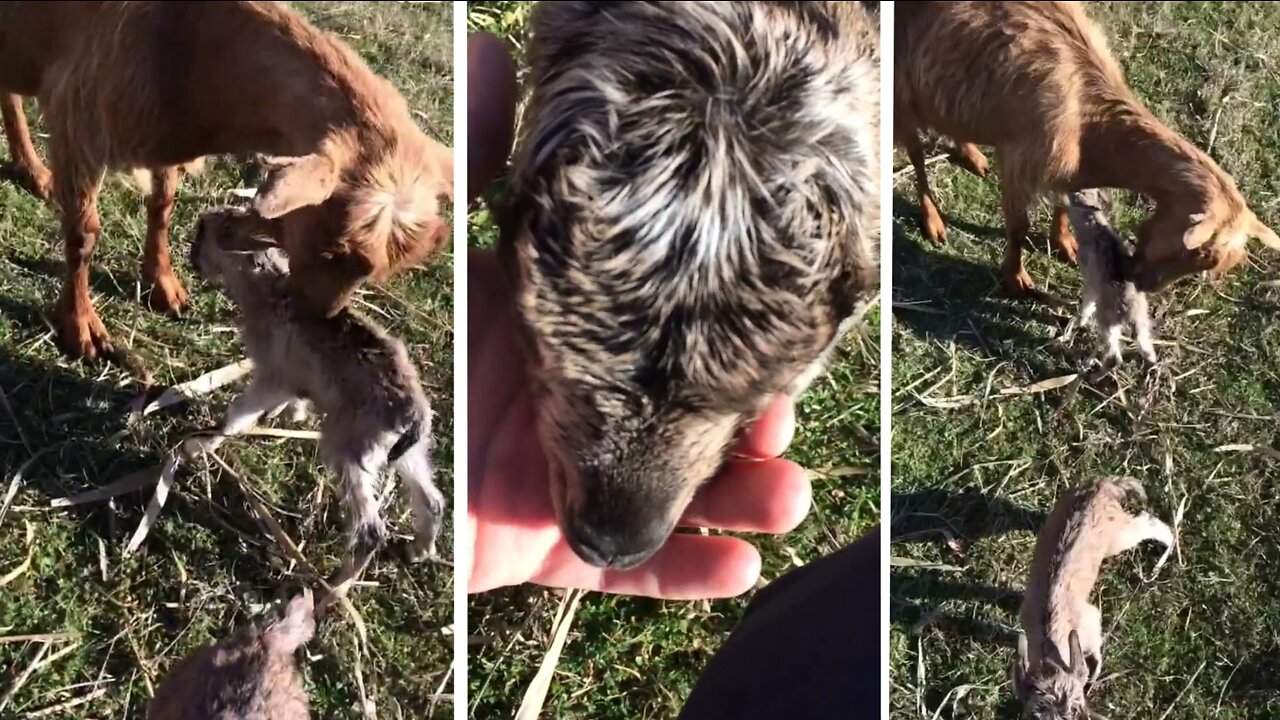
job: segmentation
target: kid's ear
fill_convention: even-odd
[[[218,248],[226,252],[239,253],[250,253],[271,248],[278,247],[278,243],[271,237],[262,235],[237,233],[219,233],[215,241]]]

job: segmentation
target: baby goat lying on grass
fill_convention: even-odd
[[[1102,660],[1102,626],[1100,610],[1089,601],[1103,561],[1151,539],[1166,546],[1156,568],[1163,566],[1175,542],[1172,531],[1165,523],[1144,511],[1133,515],[1123,504],[1129,498],[1146,501],[1142,485],[1134,478],[1101,477],[1089,485],[1072,490],[1058,502],[1038,536],[1029,580],[1020,613],[1024,630],[1018,641],[1018,661],[1013,670],[1013,687],[1029,718],[1069,720],[1086,716],[1085,686],[1100,675]],[[1087,659],[1094,661],[1091,673]]]
[[[1096,316],[1098,328],[1106,343],[1104,365],[1113,366],[1122,360],[1120,336],[1125,324],[1134,328],[1134,340],[1147,363],[1155,364],[1158,360],[1151,334],[1151,321],[1146,294],[1138,291],[1132,282],[1124,278],[1131,260],[1131,252],[1123,238],[1110,226],[1104,207],[1105,198],[1099,189],[1069,193],[1067,207],[1069,219],[1079,243],[1079,258],[1083,279],[1083,291],[1078,323],[1082,326],[1090,325]]]
[[[329,318],[298,309],[288,286],[288,265],[284,255],[253,214],[225,207],[202,214],[192,238],[191,261],[198,275],[222,287],[240,312],[240,327],[247,354],[254,363],[254,377],[246,391],[232,402],[218,436],[190,441],[189,455],[217,447],[225,438],[246,432],[264,415],[292,406],[296,415],[303,401],[310,401],[323,416],[319,447],[323,463],[341,477],[351,518],[357,574],[385,542],[387,532],[380,514],[379,475],[389,462],[403,482],[413,510],[415,530],[414,559],[434,555],[444,499],[433,482],[430,458],[432,413],[404,344],[348,308]]]
[[[305,591],[290,602],[283,618],[271,622],[261,629],[244,628],[229,640],[198,649],[177,663],[157,689],[148,709],[148,720],[307,720],[309,713],[308,701],[294,655],[297,649],[312,639],[315,629],[313,597]]]

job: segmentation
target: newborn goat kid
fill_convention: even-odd
[[[1120,336],[1125,324],[1133,326],[1135,342],[1147,363],[1156,364],[1157,358],[1151,333],[1151,321],[1146,294],[1137,290],[1133,283],[1123,277],[1129,266],[1132,255],[1125,241],[1110,225],[1103,207],[1104,199],[1101,190],[1091,189],[1068,194],[1067,206],[1069,219],[1079,243],[1079,258],[1083,279],[1083,289],[1078,325],[1088,327],[1096,317],[1099,331],[1105,339],[1106,365],[1118,364],[1122,359]]]
[[[1174,541],[1172,530],[1163,522],[1144,511],[1133,515],[1123,506],[1126,499],[1145,501],[1145,492],[1137,479],[1106,477],[1072,491],[1058,502],[1038,536],[1028,583],[1020,613],[1024,630],[1018,640],[1018,661],[1013,670],[1014,691],[1025,707],[1027,718],[1071,720],[1086,715],[1085,687],[1100,675],[1102,660],[1102,612],[1089,601],[1103,561],[1153,539],[1166,547],[1156,569],[1166,562]],[[1090,674],[1086,660],[1093,660],[1093,670]]]
[[[379,475],[389,462],[403,482],[413,510],[415,530],[414,558],[433,556],[444,500],[433,482],[430,457],[432,413],[404,344],[348,308],[329,318],[299,310],[290,291],[287,260],[270,235],[249,232],[248,213],[234,209],[219,209],[202,214],[192,238],[191,262],[198,275],[223,287],[240,312],[240,324],[246,352],[254,364],[254,377],[246,392],[232,401],[219,436],[193,443],[192,454],[217,447],[225,437],[245,433],[265,414],[309,401],[324,415],[319,444],[322,462],[341,477],[352,523],[356,567],[361,569],[387,539],[378,496]]]
[[[148,709],[148,720],[308,720],[309,714],[308,701],[294,655],[297,649],[312,639],[315,628],[313,598],[308,590],[290,601],[284,616],[261,629],[245,628],[228,640],[198,649],[177,663],[157,689]]]

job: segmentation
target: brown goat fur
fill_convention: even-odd
[[[858,3],[616,3],[539,3],[531,21],[530,96],[508,197],[498,213],[503,230],[499,251],[514,279],[537,393],[539,435],[550,464],[553,507],[570,546],[589,564],[622,568],[640,564],[662,546],[698,488],[717,473],[736,434],[779,393],[798,394],[817,376],[827,355],[878,288],[879,58],[876,20]]]
[[[1171,528],[1152,514],[1126,507],[1146,500],[1145,490],[1136,478],[1104,476],[1072,489],[1058,500],[1037,536],[1030,573],[1019,614],[1023,629],[1019,636],[1017,660],[1011,671],[1015,693],[1024,704],[1024,717],[1036,720],[1073,720],[1087,716],[1085,693],[1087,684],[1101,675],[1103,635],[1101,610],[1090,601],[1104,561],[1152,540],[1165,547],[1156,569],[1167,560],[1176,540]]]
[[[261,628],[243,627],[229,639],[197,649],[175,664],[157,688],[148,709],[147,720],[306,720],[310,717],[309,703],[295,657],[296,650],[311,640],[315,631],[314,602],[310,591],[304,591],[290,601],[282,617],[269,621]]]
[[[1101,32],[1077,2],[904,2],[895,4],[894,135],[914,165],[926,236],[942,242],[945,228],[928,185],[920,136],[927,129],[960,141],[961,156],[972,158],[977,145],[994,146],[1000,173],[1006,242],[1002,272],[1005,289],[1020,294],[1034,287],[1022,261],[1022,243],[1029,229],[1028,208],[1045,195],[1097,187],[1123,188],[1149,196],[1156,209],[1140,227],[1131,278],[1141,292],[1157,291],[1183,276],[1202,271],[1226,272],[1243,260],[1249,236],[1280,250],[1280,239],[1256,218],[1232,180],[1211,158],[1154,116],[1131,91]],[[1051,244],[1074,261],[1075,251],[1065,207],[1055,202]]]
[[[257,212],[277,224],[276,233],[289,252],[297,294],[316,312],[331,315],[345,306],[361,283],[380,280],[425,258],[448,238],[438,202],[452,198],[452,154],[417,128],[402,96],[336,37],[318,30],[281,2],[172,3],[162,2],[48,3],[14,2],[0,10],[0,66],[13,62],[22,71],[0,72],[0,90],[23,95],[37,93],[50,132],[53,196],[61,210],[67,267],[57,313],[62,349],[73,356],[94,356],[111,349],[111,341],[88,295],[88,264],[100,231],[95,198],[107,170],[143,168],[153,175],[143,276],[155,286],[152,305],[177,313],[186,294],[169,264],[167,235],[179,167],[208,155],[267,156],[271,171],[257,199]],[[24,145],[9,134],[18,165],[33,166]],[[61,53],[37,52],[44,42]]]

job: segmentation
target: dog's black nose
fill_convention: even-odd
[[[672,529],[664,522],[653,522],[606,529],[577,515],[567,522],[564,531],[568,544],[581,559],[594,567],[616,569],[629,569],[637,566],[650,558],[665,542]]]

